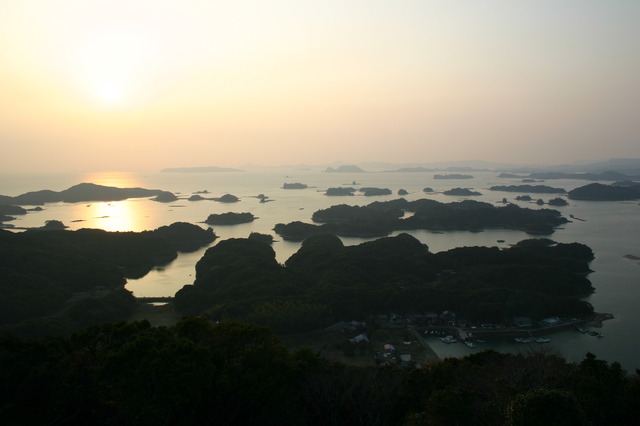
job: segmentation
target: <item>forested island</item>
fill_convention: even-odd
[[[97,323],[127,319],[136,308],[135,298],[124,287],[127,278],[140,278],[155,266],[167,263],[174,259],[179,251],[191,251],[215,241],[216,236],[211,229],[204,230],[198,226],[186,223],[175,223],[152,231],[137,232],[109,232],[97,229],[28,231],[19,234],[0,230],[0,290],[3,296],[0,300],[0,328],[21,334],[39,336],[64,334]]]
[[[225,212],[227,213],[215,214],[210,214],[204,222],[211,225],[230,225],[253,222],[255,219],[254,215],[248,212],[241,213],[231,212]]]
[[[614,185],[606,185],[598,183],[589,184],[569,191],[568,196],[571,199],[577,200],[600,201],[618,201],[635,200],[640,199],[640,184],[632,182]]]
[[[507,186],[503,185],[493,186],[488,189],[495,191],[515,192],[536,193],[542,193],[559,194],[566,193],[565,189],[560,188],[556,188],[545,185],[525,185],[509,185]]]
[[[447,190],[443,192],[444,195],[459,196],[478,196],[482,195],[481,193],[467,188],[452,188],[454,189]]]
[[[196,281],[178,291],[174,300],[176,311],[186,315],[202,315],[213,320],[231,319],[265,324],[279,333],[292,333],[320,329],[344,318],[368,318],[373,314],[453,311],[470,322],[509,323],[514,316],[526,316],[536,320],[550,316],[586,317],[593,314],[593,307],[579,298],[591,293],[593,288],[586,276],[590,271],[588,264],[593,258],[592,249],[581,244],[563,244],[544,239],[525,240],[509,249],[501,250],[496,247],[465,247],[434,254],[430,253],[427,246],[407,234],[384,238],[354,246],[344,246],[337,236],[329,234],[321,234],[306,239],[299,250],[282,265],[276,261],[273,249],[266,244],[248,239],[231,239],[222,241],[208,250],[196,266]]]
[[[432,177],[437,180],[452,179],[472,179],[475,177],[471,175],[459,174],[436,174]]]
[[[0,195],[0,205],[42,205],[46,203],[63,202],[69,203],[82,202],[98,202],[119,201],[131,198],[138,198],[160,196],[167,193],[166,191],[140,188],[122,188],[99,185],[91,183],[81,183],[62,191],[45,190],[29,192],[13,197]]]
[[[547,209],[536,210],[519,207],[511,203],[498,208],[488,203],[469,200],[450,203],[443,203],[428,199],[411,201],[402,198],[384,202],[375,202],[365,206],[336,205],[313,213],[312,220],[320,225],[305,223],[296,221],[287,224],[277,223],[273,230],[287,240],[300,240],[315,234],[329,232],[344,236],[374,237],[387,235],[393,231],[418,229],[439,230],[481,230],[485,228],[497,228],[520,229],[532,234],[552,234],[554,228],[568,222],[558,211]],[[404,212],[409,212],[414,214],[403,219]]]

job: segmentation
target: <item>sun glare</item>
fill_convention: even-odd
[[[97,86],[95,90],[95,94],[105,105],[110,106],[115,106],[123,103],[124,99],[124,93],[123,88],[113,83],[109,83],[107,82]]]
[[[71,59],[76,81],[86,93],[104,106],[123,106],[132,100],[133,92],[138,91],[152,69],[153,56],[156,51],[157,41],[152,31],[146,27],[128,23],[112,22],[90,30],[76,46]]]

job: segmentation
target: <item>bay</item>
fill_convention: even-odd
[[[530,202],[515,201],[517,193],[489,191],[490,186],[520,184],[519,180],[499,177],[497,172],[468,172],[475,178],[462,180],[434,179],[434,173],[324,173],[311,169],[276,168],[242,172],[208,173],[111,172],[49,175],[43,174],[0,175],[0,195],[13,195],[45,189],[59,191],[82,182],[121,187],[139,187],[171,191],[182,199],[166,204],[142,198],[106,203],[56,203],[44,205],[42,211],[31,211],[9,223],[18,228],[43,226],[46,220],[60,220],[71,229],[98,228],[110,231],[136,231],[149,230],[180,221],[195,223],[208,228],[203,222],[210,213],[249,212],[258,218],[253,223],[213,227],[219,238],[211,245],[228,238],[245,238],[252,232],[272,234],[277,240],[273,245],[277,260],[282,263],[298,250],[300,243],[281,240],[272,230],[275,224],[296,221],[310,222],[313,211],[339,204],[362,205],[399,198],[397,191],[404,188],[409,194],[403,197],[409,200],[428,198],[443,202],[459,201],[466,198],[442,195],[442,191],[457,187],[470,188],[483,194],[472,199],[498,204],[504,199],[527,208],[549,208]],[[597,312],[613,313],[614,319],[605,321],[600,331],[606,337],[599,339],[570,330],[553,333],[548,347],[561,353],[571,361],[579,361],[589,351],[610,362],[617,361],[630,371],[640,367],[640,313],[640,263],[624,257],[629,254],[640,256],[640,207],[637,202],[594,202],[569,200],[569,206],[556,207],[567,219],[571,215],[577,218],[548,237],[558,242],[581,242],[592,248],[597,258],[590,265],[594,271],[589,277],[596,289],[595,293],[587,298]],[[137,296],[173,296],[183,285],[192,283],[195,277],[194,267],[205,251],[206,247],[195,252],[182,253],[171,263],[157,267],[140,280],[129,280],[126,287]],[[410,232],[434,252],[465,246],[490,246],[507,247],[531,236],[521,231],[492,229],[481,232],[454,231],[443,233],[416,231]],[[385,196],[328,197],[323,194],[328,187],[344,186],[389,188],[394,194]],[[527,345],[515,344],[505,339],[487,342],[475,350],[486,348],[515,352],[532,350]],[[229,193],[241,198],[239,203],[228,204],[211,201],[186,201],[194,192],[209,191],[204,197],[218,197]],[[462,345],[446,345],[435,342],[432,347],[441,356],[459,356],[474,350]],[[543,184],[568,190],[585,185],[587,180],[548,180]],[[309,185],[307,189],[282,189],[283,184],[297,182]],[[346,245],[358,244],[369,239],[341,238]],[[540,198],[546,201],[557,196],[549,194],[530,194],[535,199]],[[263,203],[256,197],[261,193],[270,201]],[[433,188],[434,193],[422,192],[425,187]]]

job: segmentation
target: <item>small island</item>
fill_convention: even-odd
[[[336,168],[328,167],[322,172],[326,173],[365,173],[365,171],[359,167],[355,165],[341,165]]]
[[[536,193],[548,193],[552,194],[561,193],[567,193],[564,189],[560,188],[556,188],[545,185],[511,185],[507,186],[493,186],[488,189],[495,191],[515,192]]]
[[[483,195],[479,192],[473,191],[467,188],[454,188],[443,192],[444,195],[457,196],[476,196]]]
[[[565,199],[558,197],[556,198],[554,198],[548,201],[548,204],[552,206],[566,206],[569,204]]]
[[[172,193],[167,191],[163,191],[154,198],[152,200],[157,202],[166,203],[172,202],[178,200],[178,198]]]
[[[309,187],[305,184],[301,183],[284,183],[282,188],[285,189],[306,189]]]
[[[328,188],[325,193],[325,195],[330,196],[353,196],[355,191],[356,191],[355,188],[351,187],[336,187],[332,188]]]
[[[214,214],[210,214],[204,222],[211,225],[232,225],[253,222],[255,218],[252,213],[245,212],[247,213],[226,212],[228,213]]]
[[[475,177],[471,175],[461,174],[437,174],[432,177],[435,179],[441,180],[446,179],[472,179]]]
[[[224,203],[235,203],[239,201],[239,199],[237,196],[230,194],[226,194],[221,197],[215,198],[212,200]]]
[[[391,195],[392,193],[391,189],[385,188],[364,187],[357,190],[362,193],[363,193],[364,196],[374,196]]]
[[[190,167],[168,168],[162,169],[160,173],[210,173],[233,172],[242,172],[245,170],[231,168],[227,168],[212,166],[206,167]]]

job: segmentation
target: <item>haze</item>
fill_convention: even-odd
[[[115,170],[157,170],[167,167],[215,165],[230,168],[247,163],[266,164],[380,161],[412,163],[473,159],[504,162],[553,163],[616,157],[640,157],[640,80],[640,2],[588,0],[486,1],[358,1],[273,1],[3,0],[0,4],[0,166],[4,172]]]

